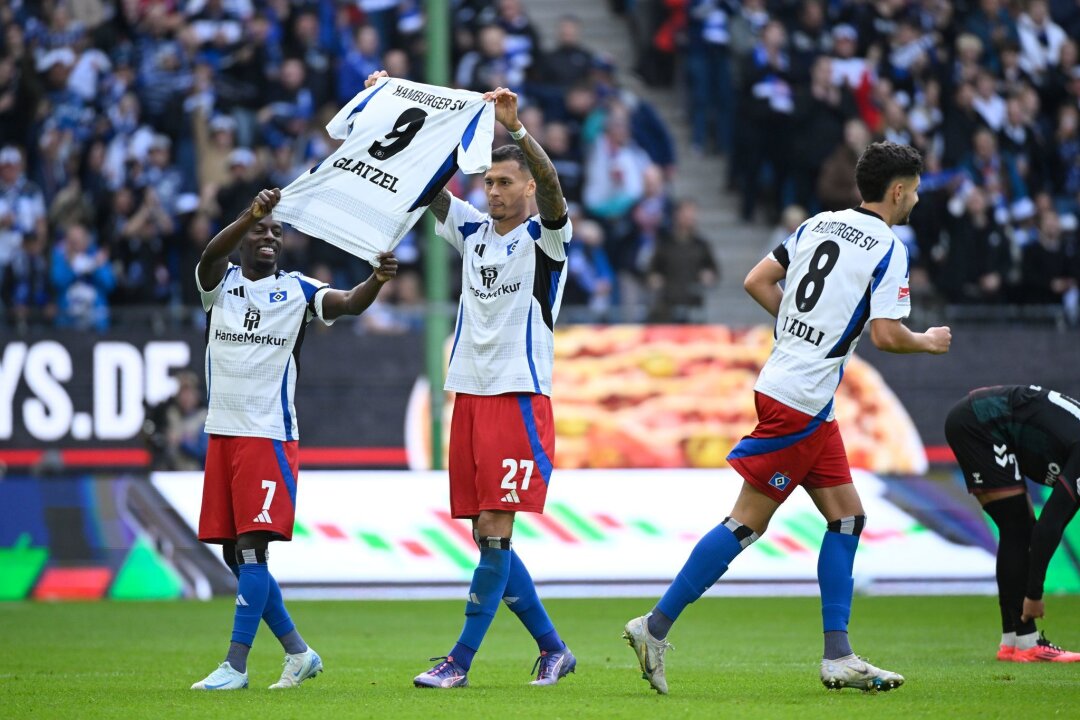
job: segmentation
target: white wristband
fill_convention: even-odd
[[[516,141],[519,141],[527,135],[527,131],[524,125],[522,124],[518,131],[509,131],[510,137]]]

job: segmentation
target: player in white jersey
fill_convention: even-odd
[[[629,621],[624,634],[637,655],[645,677],[658,692],[667,693],[664,659],[668,631],[681,612],[722,576],[731,561],[765,531],[774,513],[797,485],[803,485],[828,523],[818,562],[825,646],[820,668],[820,678],[827,688],[856,687],[865,690],[890,690],[905,682],[901,675],[869,665],[852,652],[847,633],[853,588],[852,567],[865,515],[852,481],[841,436],[833,417],[833,396],[865,324],[869,321],[872,341],[881,350],[900,353],[947,353],[952,337],[948,327],[934,327],[921,334],[910,331],[901,321],[910,313],[907,252],[890,227],[906,223],[917,201],[922,163],[918,150],[888,142],[871,144],[857,163],[856,180],[863,201],[858,209],[821,213],[802,224],[787,240],[751,270],[744,283],[747,292],[776,319],[774,348],[754,387],[759,424],[727,457],[745,481],[730,515],[701,539],[669,588],[650,614]]]
[[[517,95],[500,87],[484,97],[494,104],[495,119],[510,132],[515,144],[495,149],[484,177],[489,210],[486,214],[442,190],[429,206],[438,223],[437,232],[462,254],[462,290],[445,389],[456,392],[450,435],[449,475],[452,516],[471,519],[480,554],[465,610],[465,624],[457,644],[438,664],[413,679],[418,688],[466,687],[467,673],[502,599],[536,639],[539,652],[535,685],[553,685],[576,668],[576,659],[561,640],[539,598],[528,570],[510,544],[516,511],[542,512],[554,461],[554,429],[550,400],[553,357],[553,334],[565,283],[566,246],[572,231],[557,174],[548,156],[517,119]],[[369,77],[369,85],[385,74],[381,72]],[[530,213],[534,197],[540,213]]]
[[[298,434],[293,396],[298,372],[297,360],[307,323],[316,317],[329,326],[341,315],[358,315],[372,303],[382,286],[396,274],[397,261],[391,252],[382,253],[372,277],[348,291],[335,290],[302,274],[279,271],[278,260],[282,247],[282,225],[271,213],[281,194],[277,189],[261,191],[247,210],[208,243],[197,266],[195,278],[207,316],[206,376],[209,410],[205,426],[209,437],[199,527],[200,541],[223,544],[223,557],[239,580],[231,643],[225,662],[191,689],[230,690],[248,687],[247,657],[261,619],[265,621],[285,648],[285,668],[274,688],[291,688],[322,671],[321,658],[300,637],[284,605],[280,589],[267,567],[267,548],[270,540],[291,540],[298,480]],[[230,264],[229,257],[238,250],[241,265]]]

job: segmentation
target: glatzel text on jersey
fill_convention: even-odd
[[[506,294],[517,292],[520,288],[522,283],[520,281],[513,283],[507,283],[500,286],[490,292],[483,291],[471,286],[471,289],[476,297],[481,300],[494,299]]]
[[[847,241],[852,244],[869,251],[879,243],[879,241],[867,235],[857,228],[840,221],[821,221],[813,228],[813,232],[828,234]]]
[[[409,101],[425,105],[437,110],[449,109],[455,111],[463,109],[466,105],[467,101],[463,99],[454,99],[446,97],[434,95],[417,89],[412,89],[401,86],[397,86],[394,91],[394,96],[401,97]]]
[[[262,335],[250,332],[244,333],[222,331],[221,329],[215,329],[214,340],[227,342],[271,345],[280,347],[286,344],[287,338],[271,335]]]
[[[360,160],[342,157],[334,162],[333,167],[352,173],[396,194],[396,186],[398,182],[398,177],[390,175]]]

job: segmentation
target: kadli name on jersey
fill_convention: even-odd
[[[823,331],[818,330],[804,322],[794,319],[789,316],[784,317],[783,331],[791,334],[817,347],[820,345],[824,335]]]
[[[386,189],[395,194],[398,192],[396,188],[399,178],[388,174],[358,159],[341,157],[333,163],[333,167],[345,171],[350,172],[378,186]]]

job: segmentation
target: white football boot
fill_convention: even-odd
[[[248,685],[248,674],[237,672],[227,660],[205,678],[190,687],[194,690],[233,690],[246,689]]]
[[[668,688],[665,675],[664,656],[666,650],[673,647],[665,640],[658,640],[649,633],[647,621],[648,615],[630,620],[625,626],[623,636],[637,656],[642,671],[642,675],[659,694],[668,694]]]
[[[866,691],[887,691],[901,686],[905,679],[899,674],[878,668],[858,656],[852,654],[844,657],[832,660],[822,659],[820,673],[822,683],[826,688],[835,689],[850,687]]]
[[[304,653],[286,654],[282,673],[279,681],[271,685],[268,689],[279,689],[297,687],[305,680],[315,677],[319,673],[323,671],[323,667],[320,656],[310,647]]]

